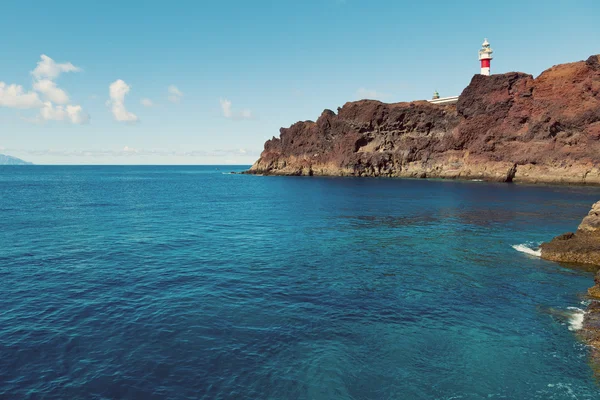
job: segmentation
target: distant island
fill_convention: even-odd
[[[388,104],[372,100],[349,102],[335,112],[326,109],[316,122],[304,121],[280,130],[280,137],[268,140],[260,157],[247,173],[273,175],[383,176],[390,177],[480,179],[492,181],[544,183],[600,184],[600,55],[594,55],[583,61],[554,66],[535,78],[529,74],[514,72],[488,76],[476,74],[454,104],[444,105],[423,101]]]
[[[30,162],[27,162],[18,158],[6,155],[0,154],[0,165],[34,165]]]

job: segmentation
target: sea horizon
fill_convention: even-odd
[[[406,2],[394,0],[214,1],[124,1],[52,2],[34,0],[1,2],[4,57],[0,66],[0,400],[389,400],[600,400],[600,41],[600,1]]]

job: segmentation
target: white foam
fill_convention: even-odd
[[[582,329],[585,313],[585,311],[579,308],[575,307],[567,307],[570,313],[569,320],[569,330],[576,331]]]
[[[513,248],[518,251],[524,253],[534,256],[539,257],[541,257],[541,250],[539,247],[535,248],[528,244],[520,244],[516,245],[512,245]]]

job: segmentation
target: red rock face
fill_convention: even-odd
[[[548,69],[535,79],[530,74],[514,73],[488,76],[476,75],[461,95],[456,106],[438,106],[424,101],[388,104],[370,100],[346,103],[337,113],[326,109],[316,122],[300,122],[280,130],[280,137],[266,141],[264,151],[249,173],[292,175],[334,175],[472,178],[506,181],[582,183],[600,184],[600,56],[596,55],[584,61],[560,65]]]

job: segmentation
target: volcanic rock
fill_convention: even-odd
[[[560,262],[592,264],[600,267],[600,201],[593,205],[588,215],[584,218],[575,233],[568,233],[558,236],[548,243],[542,243],[541,248],[541,256],[546,259]],[[595,375],[600,379],[600,270],[596,272],[593,286],[587,290],[590,301],[583,319],[582,328],[579,332],[579,336],[591,347],[591,362]]]
[[[260,157],[247,173],[293,175],[384,176],[397,177],[482,179],[496,181],[546,183],[600,184],[600,55],[595,55],[584,61],[554,66],[537,77],[517,72],[488,76],[476,75],[462,93],[456,105],[435,105],[425,101],[387,104],[372,99],[347,103],[336,112],[326,109],[316,121],[299,122],[280,130],[280,137],[268,140]]]
[[[592,264],[600,266],[600,202],[596,202],[592,207],[589,213],[582,221],[575,233],[568,233],[555,237],[551,242],[541,244],[541,254],[542,258],[554,261],[572,263],[577,263]]]

